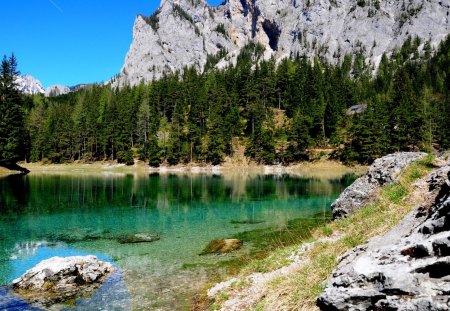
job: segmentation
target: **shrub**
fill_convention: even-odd
[[[226,38],[228,37],[227,30],[226,32],[225,25],[223,23],[219,23],[221,24],[218,24],[214,30],[215,31],[221,34]]]
[[[117,159],[119,163],[124,163],[127,165],[133,165],[134,163],[133,154],[131,150],[127,150],[129,151],[121,151],[117,152]]]

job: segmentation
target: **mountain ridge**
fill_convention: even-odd
[[[66,86],[58,84],[52,85],[46,88],[44,88],[40,80],[29,74],[25,74],[16,77],[16,86],[19,91],[27,95],[37,95],[41,94],[47,97],[60,96],[71,92],[75,92],[87,87],[92,84],[79,84],[72,86]]]
[[[449,16],[450,6],[442,1],[431,0],[427,1],[411,0],[407,1],[373,0],[310,0],[306,1],[288,0],[275,1],[271,0],[227,0],[217,7],[210,6],[204,0],[162,0],[159,9],[149,17],[137,15],[133,29],[133,39],[120,74],[111,80],[113,86],[133,85],[159,78],[168,73],[182,72],[185,67],[192,66],[201,71],[206,63],[208,56],[226,51],[226,55],[219,63],[222,68],[230,64],[242,48],[252,42],[261,44],[264,48],[264,60],[273,57],[278,60],[298,53],[312,58],[316,55],[332,63],[337,63],[347,54],[363,53],[367,55],[366,62],[376,67],[384,53],[400,47],[408,36],[417,36],[435,46],[449,33]]]

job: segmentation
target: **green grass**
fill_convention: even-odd
[[[402,184],[398,183],[394,183],[394,184],[387,186],[383,189],[383,194],[381,194],[391,202],[395,204],[402,204],[404,199],[408,194],[408,191]]]
[[[328,226],[324,226],[322,229],[322,233],[326,236],[332,236],[333,232],[333,229],[332,228]]]

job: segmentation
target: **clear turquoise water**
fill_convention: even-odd
[[[203,287],[209,276],[206,269],[184,269],[183,264],[206,266],[257,251],[251,240],[245,241],[243,249],[233,254],[202,256],[198,255],[212,239],[230,238],[239,233],[259,229],[281,229],[286,227],[289,221],[296,219],[328,218],[330,204],[344,188],[354,180],[354,176],[345,176],[341,179],[329,180],[284,176],[260,176],[232,175],[228,176],[188,175],[128,175],[111,173],[94,175],[78,174],[57,175],[31,174],[27,176],[11,176],[0,179],[0,284],[7,284],[43,259],[60,256],[95,254],[101,259],[113,262],[120,269],[128,301],[121,300],[116,307],[139,309],[156,309],[173,310],[186,308],[193,294]],[[151,243],[120,244],[117,238],[141,232],[158,233],[162,239]],[[253,224],[236,224],[241,221],[257,222]]]

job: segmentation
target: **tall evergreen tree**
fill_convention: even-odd
[[[17,89],[15,80],[19,74],[17,67],[17,61],[13,53],[8,59],[5,55],[2,61],[0,71],[0,165],[17,168],[16,162],[20,160],[25,160],[25,153],[26,147],[24,144],[26,137],[24,119],[24,112],[22,106],[23,102],[20,93]]]

